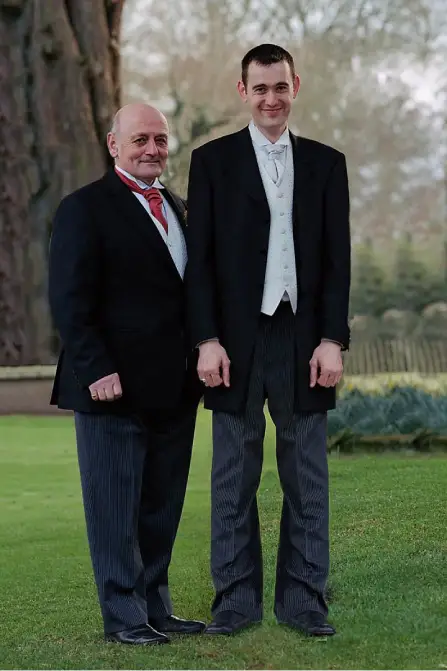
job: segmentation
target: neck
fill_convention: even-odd
[[[138,178],[138,180],[142,182],[148,186],[152,186],[154,184],[155,180],[155,179],[150,180]]]
[[[287,128],[287,123],[286,123],[279,127],[274,127],[266,129],[260,127],[254,122],[258,129],[269,141],[273,143],[277,142]]]

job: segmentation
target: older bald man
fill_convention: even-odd
[[[49,285],[50,306],[62,343],[51,402],[61,408],[73,410],[88,538],[107,641],[139,645],[167,643],[169,633],[193,634],[203,631],[204,623],[173,616],[168,584],[168,567],[181,514],[189,470],[199,392],[195,369],[185,337],[183,276],[186,262],[184,202],[159,181],[167,162],[169,129],[166,119],[157,109],[139,103],[119,109],[108,137],[108,149],[116,165],[102,178],[65,197],[56,212],[50,248]]]

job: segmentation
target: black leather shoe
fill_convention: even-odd
[[[182,619],[172,615],[162,618],[149,619],[149,624],[160,632],[176,634],[200,634],[205,628],[205,623],[200,621]]]
[[[325,619],[324,615],[316,611],[305,611],[295,618],[288,619],[285,623],[298,630],[308,636],[333,636],[336,632],[335,628],[328,624]]]
[[[145,646],[150,645],[165,644],[169,642],[169,638],[165,635],[157,631],[149,625],[142,625],[131,629],[105,634],[105,641],[109,642],[133,645],[140,645]]]
[[[230,635],[235,633],[240,630],[249,626],[254,623],[247,616],[233,611],[222,611],[217,613],[213,620],[205,629],[204,633],[211,635]]]

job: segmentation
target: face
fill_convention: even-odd
[[[249,105],[253,119],[258,128],[268,131],[285,128],[290,112],[292,103],[298,93],[300,81],[297,75],[293,79],[289,64],[285,61],[268,66],[264,66],[254,62],[250,63],[248,70],[247,84],[246,88],[241,80],[238,84],[238,90],[243,100]]]
[[[152,109],[128,110],[124,108],[117,124],[116,132],[109,133],[107,141],[110,154],[115,160],[115,164],[138,179],[149,184],[156,178],[160,177],[165,168],[168,156],[168,143],[169,131],[167,123],[163,116]]]

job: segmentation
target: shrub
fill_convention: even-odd
[[[382,388],[381,393],[364,392],[357,388],[345,389],[340,395],[337,408],[328,414],[328,430],[330,437],[344,430],[360,436],[412,434],[425,431],[439,435],[447,436],[447,395],[433,395],[424,390],[409,386],[391,386],[387,388]]]

